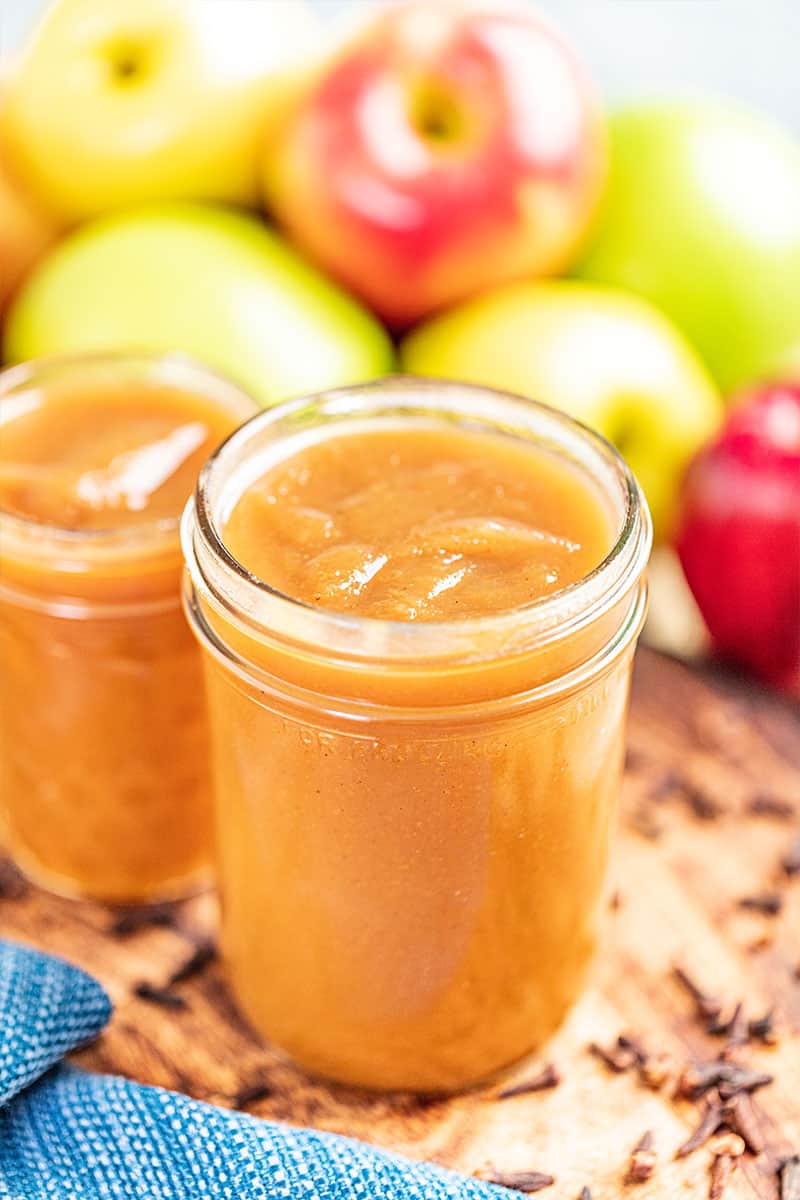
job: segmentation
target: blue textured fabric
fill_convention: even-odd
[[[6,1101],[62,1058],[64,1053],[93,1037],[104,1027],[110,1016],[111,1004],[102,987],[88,975],[62,960],[10,942],[0,942],[0,1105]]]
[[[100,1031],[111,1009],[102,988],[77,968],[34,951],[0,942],[0,1060],[9,1101],[0,1108],[0,1200],[374,1200],[488,1200],[510,1195],[506,1191],[427,1164],[417,1164],[350,1139],[306,1129],[298,1129],[209,1106],[163,1089],[140,1085],[119,1077],[95,1075],[67,1065],[46,1070],[62,1052]]]

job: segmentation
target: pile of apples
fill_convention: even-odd
[[[732,105],[700,100],[636,105],[607,116],[573,50],[530,4],[504,0],[413,0],[361,6],[359,22],[332,37],[301,0],[57,0],[0,82],[0,311],[3,361],[85,350],[145,349],[189,352],[238,380],[266,405],[300,393],[367,380],[399,369],[501,387],[553,404],[600,430],[619,446],[645,487],[658,537],[676,542],[691,586],[720,648],[800,695],[800,146],[774,124]]]

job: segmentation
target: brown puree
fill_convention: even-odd
[[[648,545],[647,518],[641,515],[634,567],[602,610],[568,628],[564,604],[580,611],[583,583],[616,543],[625,517],[624,470],[609,450],[570,423],[565,434],[596,456],[587,467],[526,433],[502,436],[491,419],[561,428],[566,419],[515,399],[449,385],[388,381],[260,415],[236,434],[204,472],[184,541],[191,582],[187,607],[204,648],[214,751],[224,949],[237,995],[253,1025],[312,1071],[366,1087],[448,1091],[474,1082],[521,1058],[555,1029],[580,989],[593,949],[619,778],[632,649],[642,614],[641,570]],[[420,389],[430,408],[462,396],[486,420],[419,419],[401,406]]]
[[[180,891],[206,877],[210,865],[211,821],[205,721],[199,658],[180,609],[178,520],[204,458],[254,406],[232,388],[188,363],[123,358],[74,360],[10,370],[0,377],[0,634],[3,745],[0,757],[0,832],[11,854],[29,874],[56,890],[120,901],[139,901]]]
[[[583,474],[546,451],[475,433],[423,429],[352,434],[318,442],[266,472],[239,499],[225,525],[224,539],[231,552],[248,570],[289,596],[342,612],[394,621],[438,621],[482,616],[526,604],[580,579],[605,557],[614,541],[612,515]]]

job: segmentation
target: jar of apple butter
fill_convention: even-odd
[[[366,1088],[447,1091],[470,1085],[514,1063],[552,1034],[579,992],[594,948],[622,761],[631,660],[645,610],[644,570],[652,537],[647,509],[637,484],[618,454],[603,439],[554,410],[512,396],[455,384],[404,378],[293,401],[256,416],[230,437],[205,466],[183,522],[187,614],[203,648],[212,737],[224,950],[236,995],[253,1026],[310,1071]]]
[[[199,653],[181,612],[179,516],[210,451],[257,406],[237,388],[185,359],[111,356],[42,361],[0,372],[0,841],[30,877],[57,892],[118,902],[141,902],[179,894],[207,880],[211,865],[211,813],[206,724]]]

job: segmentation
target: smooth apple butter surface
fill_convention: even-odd
[[[580,579],[604,558],[613,543],[612,515],[579,472],[546,452],[484,435],[424,428],[354,434],[318,442],[269,471],[242,495],[224,527],[226,546],[249,571],[289,596],[334,610],[391,621],[439,621],[482,616],[526,604]]]
[[[180,609],[178,520],[204,458],[253,406],[238,399],[203,392],[204,372],[186,366],[161,372],[155,361],[91,360],[12,370],[0,378],[0,593],[3,745],[0,757],[0,831],[13,857],[34,877],[57,890],[121,901],[173,894],[205,877],[210,868],[211,818],[206,729],[199,658]]]
[[[594,946],[620,768],[632,646],[642,616],[641,561],[618,590],[607,590],[608,569],[597,570],[623,536],[626,503],[614,472],[624,472],[610,448],[598,443],[594,469],[545,441],[551,424],[578,442],[592,436],[546,409],[476,389],[399,380],[263,413],[238,431],[206,468],[183,530],[190,580],[187,609],[205,648],[215,769],[223,944],[236,993],[253,1025],[310,1070],[367,1087],[451,1090],[474,1082],[520,1059],[553,1031],[578,993]],[[543,426],[542,438],[504,427],[517,420]],[[474,420],[453,420],[461,395]],[[583,593],[596,577],[594,609]],[[444,416],[435,409],[440,394],[452,407]],[[432,412],[418,415],[416,390]]]

